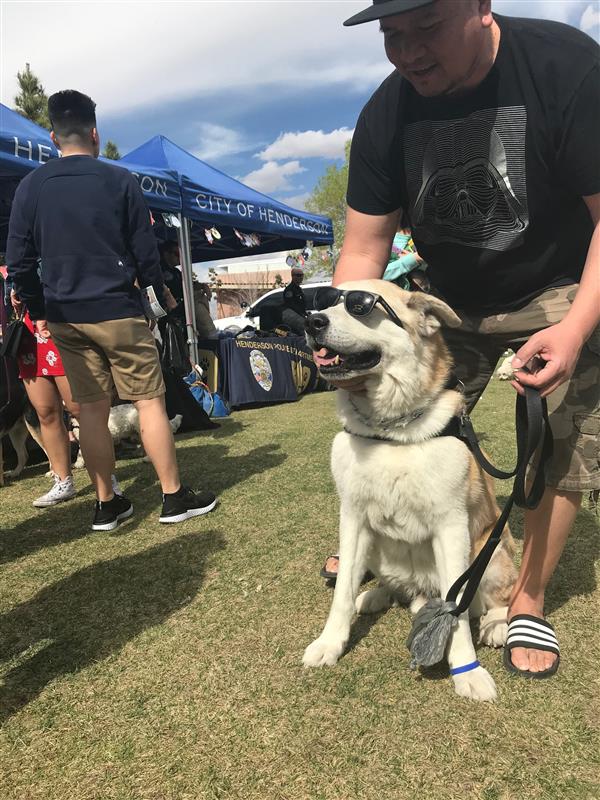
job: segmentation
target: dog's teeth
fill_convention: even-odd
[[[336,365],[338,365],[340,362],[340,358],[339,353],[337,356],[336,354],[334,361],[332,362]]]

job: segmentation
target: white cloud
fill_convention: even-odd
[[[312,158],[316,157],[332,159],[339,159],[344,158],[346,142],[352,137],[353,130],[343,127],[327,133],[321,130],[317,131],[290,132],[282,134],[277,139],[258,155],[263,161],[292,158]]]
[[[341,86],[366,94],[392,70],[383,53],[382,39],[376,23],[343,29],[342,20],[369,5],[367,0],[278,0],[198,0],[194,2],[167,0],[142,4],[131,0],[108,4],[92,0],[74,3],[63,0],[40,2],[0,2],[0,100],[11,106],[16,92],[16,74],[28,61],[49,93],[68,87],[78,88],[96,99],[100,123],[103,116],[158,105],[171,100],[205,96],[229,89],[247,90],[249,96],[267,92],[275,85],[304,90],[310,103],[310,91],[329,86]],[[494,0],[494,9],[501,13],[544,17],[577,23],[586,3],[567,0]]]
[[[267,162],[259,169],[251,172],[240,179],[243,183],[257,190],[268,194],[277,191],[285,191],[293,188],[288,179],[289,177],[306,171],[296,159],[282,164],[273,161]]]
[[[341,28],[346,16],[365,6],[365,0],[353,0],[341,3],[334,0],[262,2],[253,0],[200,0],[196,3],[165,0],[143,4],[130,0],[115,3],[50,1],[41,3],[21,2],[1,3],[1,28],[0,99],[11,106],[17,89],[16,74],[28,62],[49,93],[65,88],[77,88],[89,94],[97,102],[100,122],[103,115],[125,112],[174,100],[212,95],[228,89],[247,90],[250,97],[278,85],[307,92],[309,103],[310,91],[334,84],[367,91],[392,70],[383,55],[381,38],[375,25],[361,31]]]
[[[203,160],[214,161],[225,156],[248,151],[254,149],[254,144],[247,141],[239,131],[222,126],[209,123],[201,123],[199,127],[198,144],[190,150],[194,155]]]
[[[289,197],[279,197],[280,200],[287,205],[298,210],[305,210],[305,204],[311,195],[310,191],[293,196]]]
[[[591,35],[594,35],[597,39],[600,29],[600,8],[597,6],[588,5],[582,15],[580,22],[580,26],[581,30]]]

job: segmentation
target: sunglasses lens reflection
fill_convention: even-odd
[[[349,313],[355,316],[365,316],[370,313],[373,308],[375,301],[375,296],[369,293],[361,291],[352,291],[347,293],[346,298],[346,307]]]
[[[314,306],[317,311],[320,311],[335,305],[339,299],[340,295],[339,290],[333,287],[323,287],[316,292],[314,300]]]

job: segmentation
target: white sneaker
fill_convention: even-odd
[[[115,475],[111,473],[111,483],[113,491],[115,495],[123,496],[123,492]]]
[[[55,475],[55,482],[53,487],[45,494],[33,501],[33,506],[39,508],[48,507],[73,498],[76,494],[73,478],[69,476],[62,481]]]

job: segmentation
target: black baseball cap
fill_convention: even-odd
[[[372,0],[372,6],[344,21],[343,26],[350,26],[356,25],[390,16],[401,14],[424,6],[433,4],[434,0]]]

